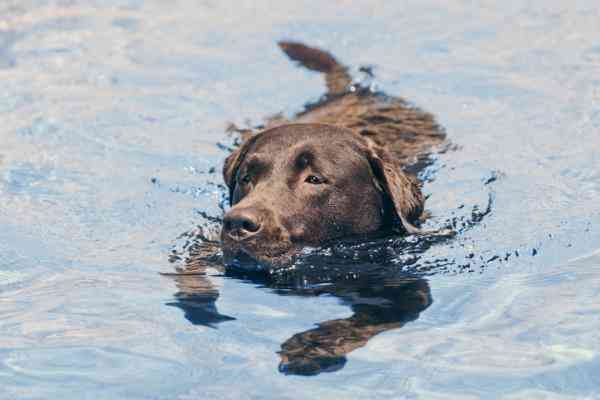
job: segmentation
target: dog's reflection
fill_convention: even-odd
[[[281,355],[280,371],[286,373],[308,375],[326,371],[332,371],[342,368],[346,361],[346,354],[365,345],[370,338],[382,332],[402,327],[405,323],[417,319],[420,313],[431,304],[430,290],[426,280],[408,277],[387,278],[379,281],[372,280],[368,277],[361,276],[357,279],[339,280],[324,288],[313,292],[312,294],[328,293],[340,298],[343,303],[351,307],[353,315],[348,318],[331,320],[319,323],[316,328],[295,334],[281,345],[280,357]],[[292,289],[290,293],[305,295],[305,291]]]
[[[269,288],[279,295],[316,296],[326,294],[335,296],[352,308],[353,315],[348,318],[331,320],[318,323],[316,328],[295,334],[281,345],[279,370],[287,374],[310,375],[342,369],[346,362],[346,354],[365,345],[370,338],[382,332],[402,327],[405,323],[415,320],[432,302],[429,286],[426,280],[403,273],[393,273],[387,268],[364,268],[360,273],[330,273],[317,275],[311,271],[298,270],[275,277],[238,275],[230,271],[220,271],[225,275],[237,278],[242,278]],[[215,304],[219,294],[206,271],[216,266],[197,261],[187,263],[185,268],[172,275],[178,288],[174,301],[167,304],[183,309],[187,319],[194,324],[215,327],[218,323],[234,319],[233,317],[220,314]]]
[[[219,296],[219,292],[211,282],[204,272],[193,272],[172,274],[178,288],[178,292],[174,293],[175,301],[167,303],[167,305],[181,308],[185,313],[185,318],[194,324],[215,328],[217,323],[236,319],[235,318],[220,314],[216,307],[216,302]]]

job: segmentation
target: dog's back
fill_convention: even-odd
[[[332,55],[320,49],[309,47],[301,43],[284,41],[279,43],[280,48],[293,60],[311,70],[324,73],[328,91],[317,103],[309,104],[305,110],[297,114],[292,121],[275,120],[269,125],[272,126],[287,122],[312,123],[325,123],[348,128],[360,135],[367,137],[392,152],[407,169],[428,157],[431,152],[444,143],[445,134],[432,115],[408,104],[403,98],[387,96],[358,85],[353,85],[347,68],[336,60]]]

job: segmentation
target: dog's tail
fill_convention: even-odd
[[[352,82],[351,78],[346,67],[338,62],[330,53],[316,48],[310,47],[298,42],[286,41],[281,41],[277,43],[291,60],[296,61],[301,65],[311,70],[325,73],[326,83],[329,95],[341,94],[349,87]]]

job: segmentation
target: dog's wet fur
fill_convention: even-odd
[[[245,135],[245,141],[224,161],[223,176],[229,191],[231,209],[225,214],[221,234],[221,242],[225,262],[230,265],[274,268],[290,264],[302,247],[323,245],[339,239],[385,235],[396,233],[421,234],[419,226],[424,217],[424,199],[416,173],[425,160],[445,143],[445,134],[430,114],[411,106],[402,99],[385,95],[353,83],[347,68],[341,64],[329,53],[294,42],[280,42],[279,46],[290,58],[306,68],[324,73],[328,91],[324,97],[290,120],[279,117],[270,119],[263,130],[253,135]]]

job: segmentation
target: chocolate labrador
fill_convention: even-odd
[[[293,42],[280,42],[279,46],[291,59],[312,70],[324,73],[327,86],[325,97],[288,121],[281,118],[271,119],[264,130],[247,138],[225,161],[223,175],[228,188],[231,208],[224,216],[221,237],[223,253],[226,264],[247,267],[276,267],[289,264],[303,247],[321,245],[339,239],[396,233],[421,234],[420,223],[423,217],[424,200],[418,180],[406,171],[424,159],[445,140],[445,134],[431,115],[411,106],[403,99],[387,96],[352,82],[348,69],[327,52]]]

